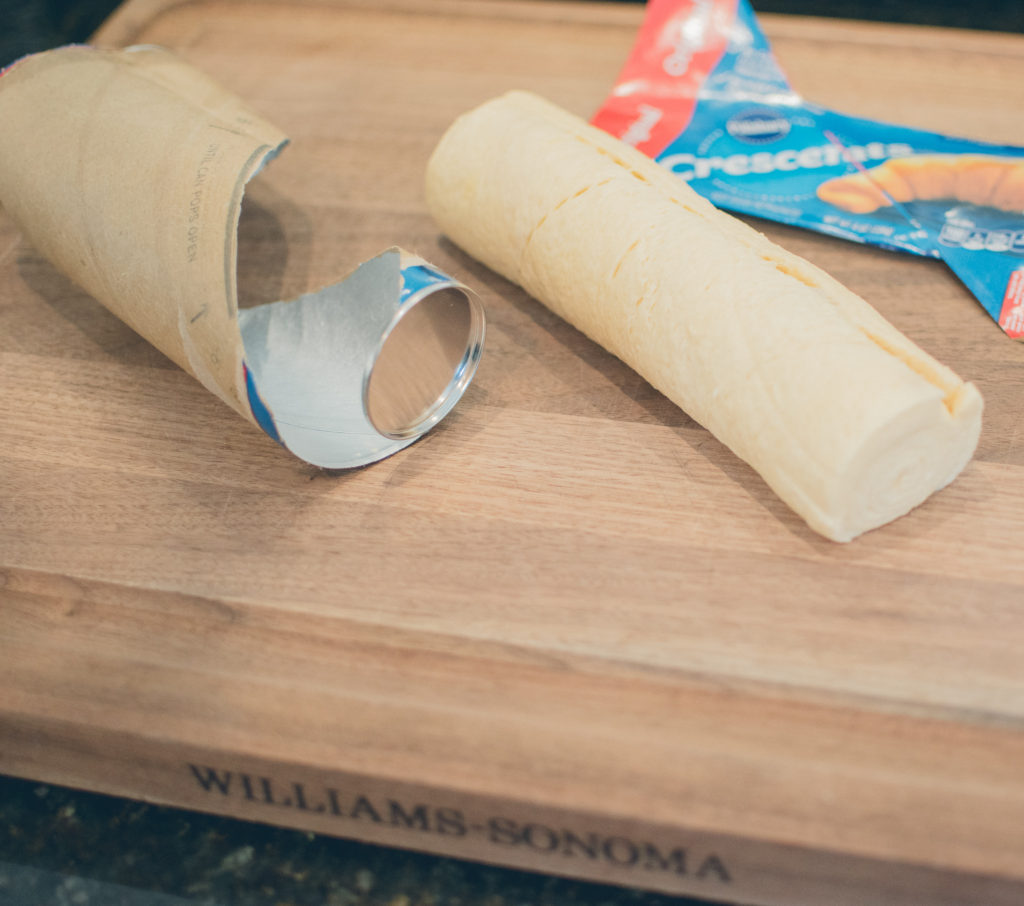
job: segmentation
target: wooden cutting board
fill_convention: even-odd
[[[1020,904],[1024,896],[1024,347],[1006,339],[942,264],[873,250],[771,224],[757,226],[861,293],[924,348],[979,385],[988,403],[979,454],[958,481],[908,516],[843,547],[814,536],[742,462],[622,364],[440,237],[424,208],[420,181],[430,149],[456,114],[511,87],[526,87],[588,117],[610,89],[642,16],[639,6],[549,2],[129,1],[99,34],[102,44],[164,43],[226,84],[290,134],[294,145],[250,186],[240,240],[240,292],[252,302],[282,298],[335,281],[353,265],[394,243],[415,250],[479,290],[489,315],[487,351],[476,381],[453,414],[421,443],[367,470],[327,475],[300,463],[237,416],[53,270],[0,218],[0,771],[33,778],[433,852],[757,905]],[[849,112],[982,139],[1024,144],[1024,37],[763,17],[792,82],[813,100]]]

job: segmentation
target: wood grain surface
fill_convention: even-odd
[[[487,349],[477,379],[453,414],[423,441],[374,467],[339,474],[310,469],[259,433],[51,268],[0,214],[0,764],[2,772],[459,856],[736,902],[764,904],[1020,904],[1024,884],[1024,347],[1007,339],[944,266],[760,222],[758,229],[842,279],[930,353],[979,385],[988,405],[979,452],[959,480],[908,516],[842,547],[815,536],[730,452],[618,361],[443,239],[425,212],[421,185],[426,156],[456,114],[510,87],[528,88],[588,117],[610,89],[643,14],[638,6],[549,2],[129,1],[98,36],[102,43],[164,43],[229,86],[291,135],[293,146],[249,187],[238,244],[242,303],[269,301],[325,285],[392,243],[414,250],[479,290],[489,317]],[[845,111],[982,139],[1024,144],[1024,37],[764,17],[783,67],[808,98]]]

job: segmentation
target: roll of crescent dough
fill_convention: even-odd
[[[513,91],[460,117],[443,137],[429,162],[426,179],[427,204],[443,231],[463,249],[523,288],[635,369],[745,460],[812,528],[831,539],[843,542],[905,513],[956,477],[971,457],[980,433],[982,398],[975,388],[919,349],[865,302],[820,270],[718,210],[646,156],[534,95]]]

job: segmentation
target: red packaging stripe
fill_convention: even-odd
[[[1024,270],[1018,269],[1013,271],[1008,281],[999,318],[999,325],[1010,338],[1020,339],[1024,338]]]
[[[646,16],[631,54],[619,75],[611,95],[592,120],[593,124],[654,157],[687,127],[693,114],[700,88],[724,55],[736,16],[737,0],[650,0]]]

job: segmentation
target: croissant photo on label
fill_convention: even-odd
[[[913,156],[892,158],[879,165],[864,170],[828,180],[818,187],[817,194],[820,199],[850,213],[867,214],[891,205],[893,201],[900,202],[947,200],[989,207],[1008,212],[1024,213],[1024,160],[1006,159],[980,154],[946,155],[938,154],[921,154]]]
[[[464,250],[521,287],[636,370],[748,463],[812,529],[833,540],[846,541],[903,515],[958,475],[974,452],[981,427],[982,398],[976,389],[916,346],[859,297],[819,269],[714,206],[644,154],[534,94],[511,91],[459,117],[442,138],[427,167],[427,204],[444,233]]]

